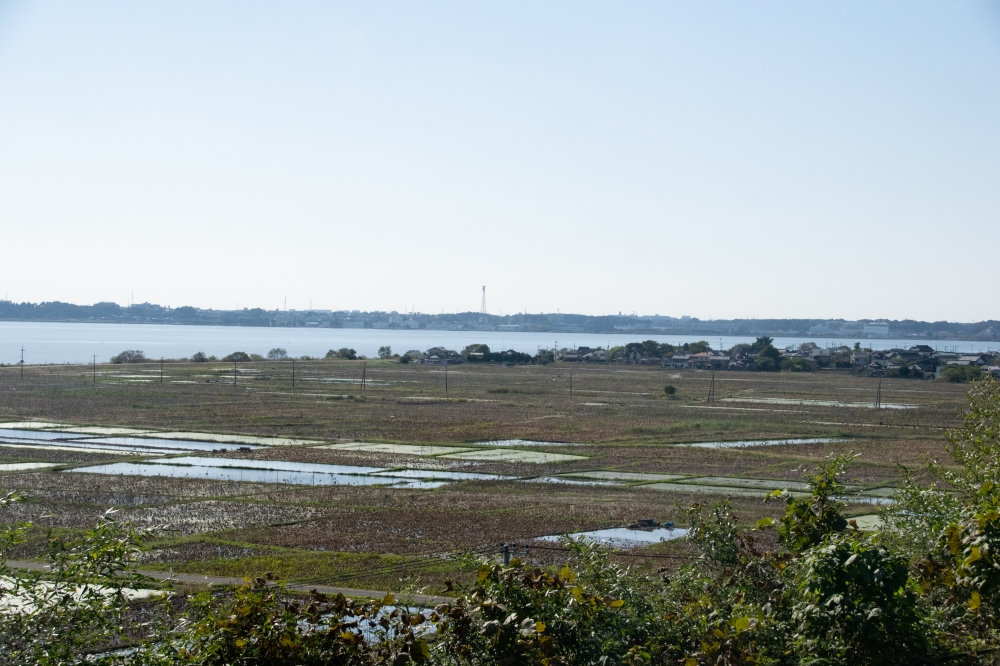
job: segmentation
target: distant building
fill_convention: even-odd
[[[874,322],[872,323],[865,323],[863,326],[863,335],[870,337],[888,337],[889,333],[889,324],[884,322]]]

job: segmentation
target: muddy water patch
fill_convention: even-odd
[[[0,431],[0,439],[23,441],[52,441],[82,439],[87,435],[27,429],[12,429],[2,428]]]
[[[276,469],[257,469],[199,465],[178,465],[164,463],[135,463],[125,462],[74,469],[65,473],[90,473],[107,475],[150,476],[190,479],[202,479],[241,482],[269,483],[297,485],[340,485],[363,486],[383,485],[390,486],[401,483],[396,480],[360,474],[339,474],[308,472]]]
[[[678,539],[686,536],[690,530],[684,528],[666,527],[645,529],[613,528],[562,535],[550,535],[536,538],[540,541],[558,542],[562,537],[567,536],[575,540],[581,540],[593,543],[602,544],[618,548],[631,548],[659,543]]]
[[[684,478],[685,475],[677,474],[664,474],[652,473],[630,472],[607,470],[597,470],[593,471],[573,472],[560,475],[564,477],[589,478],[629,482],[645,482],[668,481],[676,479]]]
[[[98,445],[88,445],[84,443],[69,443],[65,444],[53,443],[49,444],[35,441],[0,441],[0,448],[22,449],[26,454],[32,451],[55,451],[85,453],[119,455],[170,455],[178,452],[173,450],[150,449],[146,450],[106,447]]]
[[[240,449],[247,449],[256,450],[262,447],[243,444],[230,444],[214,442],[204,442],[189,440],[158,439],[150,437],[105,437],[101,438],[88,438],[80,442],[116,446],[124,449],[143,450],[155,449],[169,451],[173,450],[180,451],[236,451]]]
[[[0,473],[11,472],[25,471],[43,469],[53,467],[57,465],[56,463],[26,462],[22,463],[16,463],[0,464]]]
[[[472,443],[478,446],[491,447],[548,446],[574,446],[578,445],[568,442],[563,442],[532,440],[510,439],[504,440],[496,440],[480,441]]]
[[[316,447],[318,449],[328,449],[344,451],[356,451],[376,453],[383,453],[420,456],[436,456],[449,453],[458,453],[473,450],[467,447],[461,447],[430,445],[399,444],[389,443],[349,442],[345,443],[328,445]]]
[[[823,406],[853,408],[875,408],[880,407],[886,409],[915,409],[919,406],[913,404],[891,403],[881,403],[877,406],[875,402],[853,402],[830,400],[798,399],[782,398],[724,398],[719,402],[754,403],[784,405]]]
[[[483,449],[462,453],[448,454],[439,457],[451,459],[506,462],[539,463],[561,462],[585,460],[584,456],[543,452],[544,451],[526,451],[515,449]]]
[[[322,443],[318,440],[304,439],[286,437],[264,436],[234,435],[228,434],[176,431],[178,432],[159,432],[151,434],[150,437],[175,440],[188,440],[206,442],[213,442],[270,446],[309,445]]]
[[[849,441],[847,438],[836,438],[827,437],[823,438],[795,438],[760,440],[720,441],[712,442],[679,443],[674,446],[680,446],[704,448],[731,448],[750,447],[771,446],[791,444],[808,444],[841,443]]]

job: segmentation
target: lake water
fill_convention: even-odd
[[[273,347],[282,347],[292,356],[323,356],[327,350],[349,347],[366,356],[375,357],[380,346],[389,345],[399,354],[411,349],[424,350],[436,346],[459,350],[472,343],[486,343],[493,349],[509,349],[534,354],[539,348],[618,345],[648,339],[675,344],[705,339],[717,347],[720,336],[690,335],[596,334],[362,329],[283,328],[86,323],[0,322],[0,363],[16,364],[23,346],[25,363],[89,363],[95,355],[102,362],[126,349],[140,349],[150,358],[183,358],[200,351],[221,357],[235,351],[264,354]],[[983,351],[999,346],[994,342],[903,340],[832,339],[816,337],[777,337],[774,344],[779,347],[811,341],[822,345],[831,341],[852,346],[855,341],[874,348],[907,347],[916,344],[926,344],[936,348],[966,352]],[[753,337],[721,336],[722,345],[726,348],[738,343],[753,342]]]

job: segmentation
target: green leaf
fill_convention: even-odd
[[[732,626],[738,631],[745,631],[749,628],[750,624],[750,617],[739,617],[731,622]]]

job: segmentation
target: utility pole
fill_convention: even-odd
[[[877,389],[877,393],[875,407],[877,409],[881,409],[881,387],[882,379],[880,375]]]
[[[234,358],[234,386],[238,385],[237,384],[237,362]]]
[[[23,380],[24,357],[24,350],[22,345],[21,350],[20,371],[20,379]]]
[[[96,389],[96,353],[93,357],[93,384]]]
[[[292,388],[294,391],[295,385],[295,362],[294,357],[291,362],[292,364]]]
[[[710,389],[708,397],[707,402],[712,403],[715,401],[715,390],[714,367],[711,371],[711,376]]]
[[[362,387],[362,390],[364,390],[366,386],[366,361],[363,365]]]
[[[162,385],[163,381],[163,358],[161,355],[160,368],[160,382]]]

